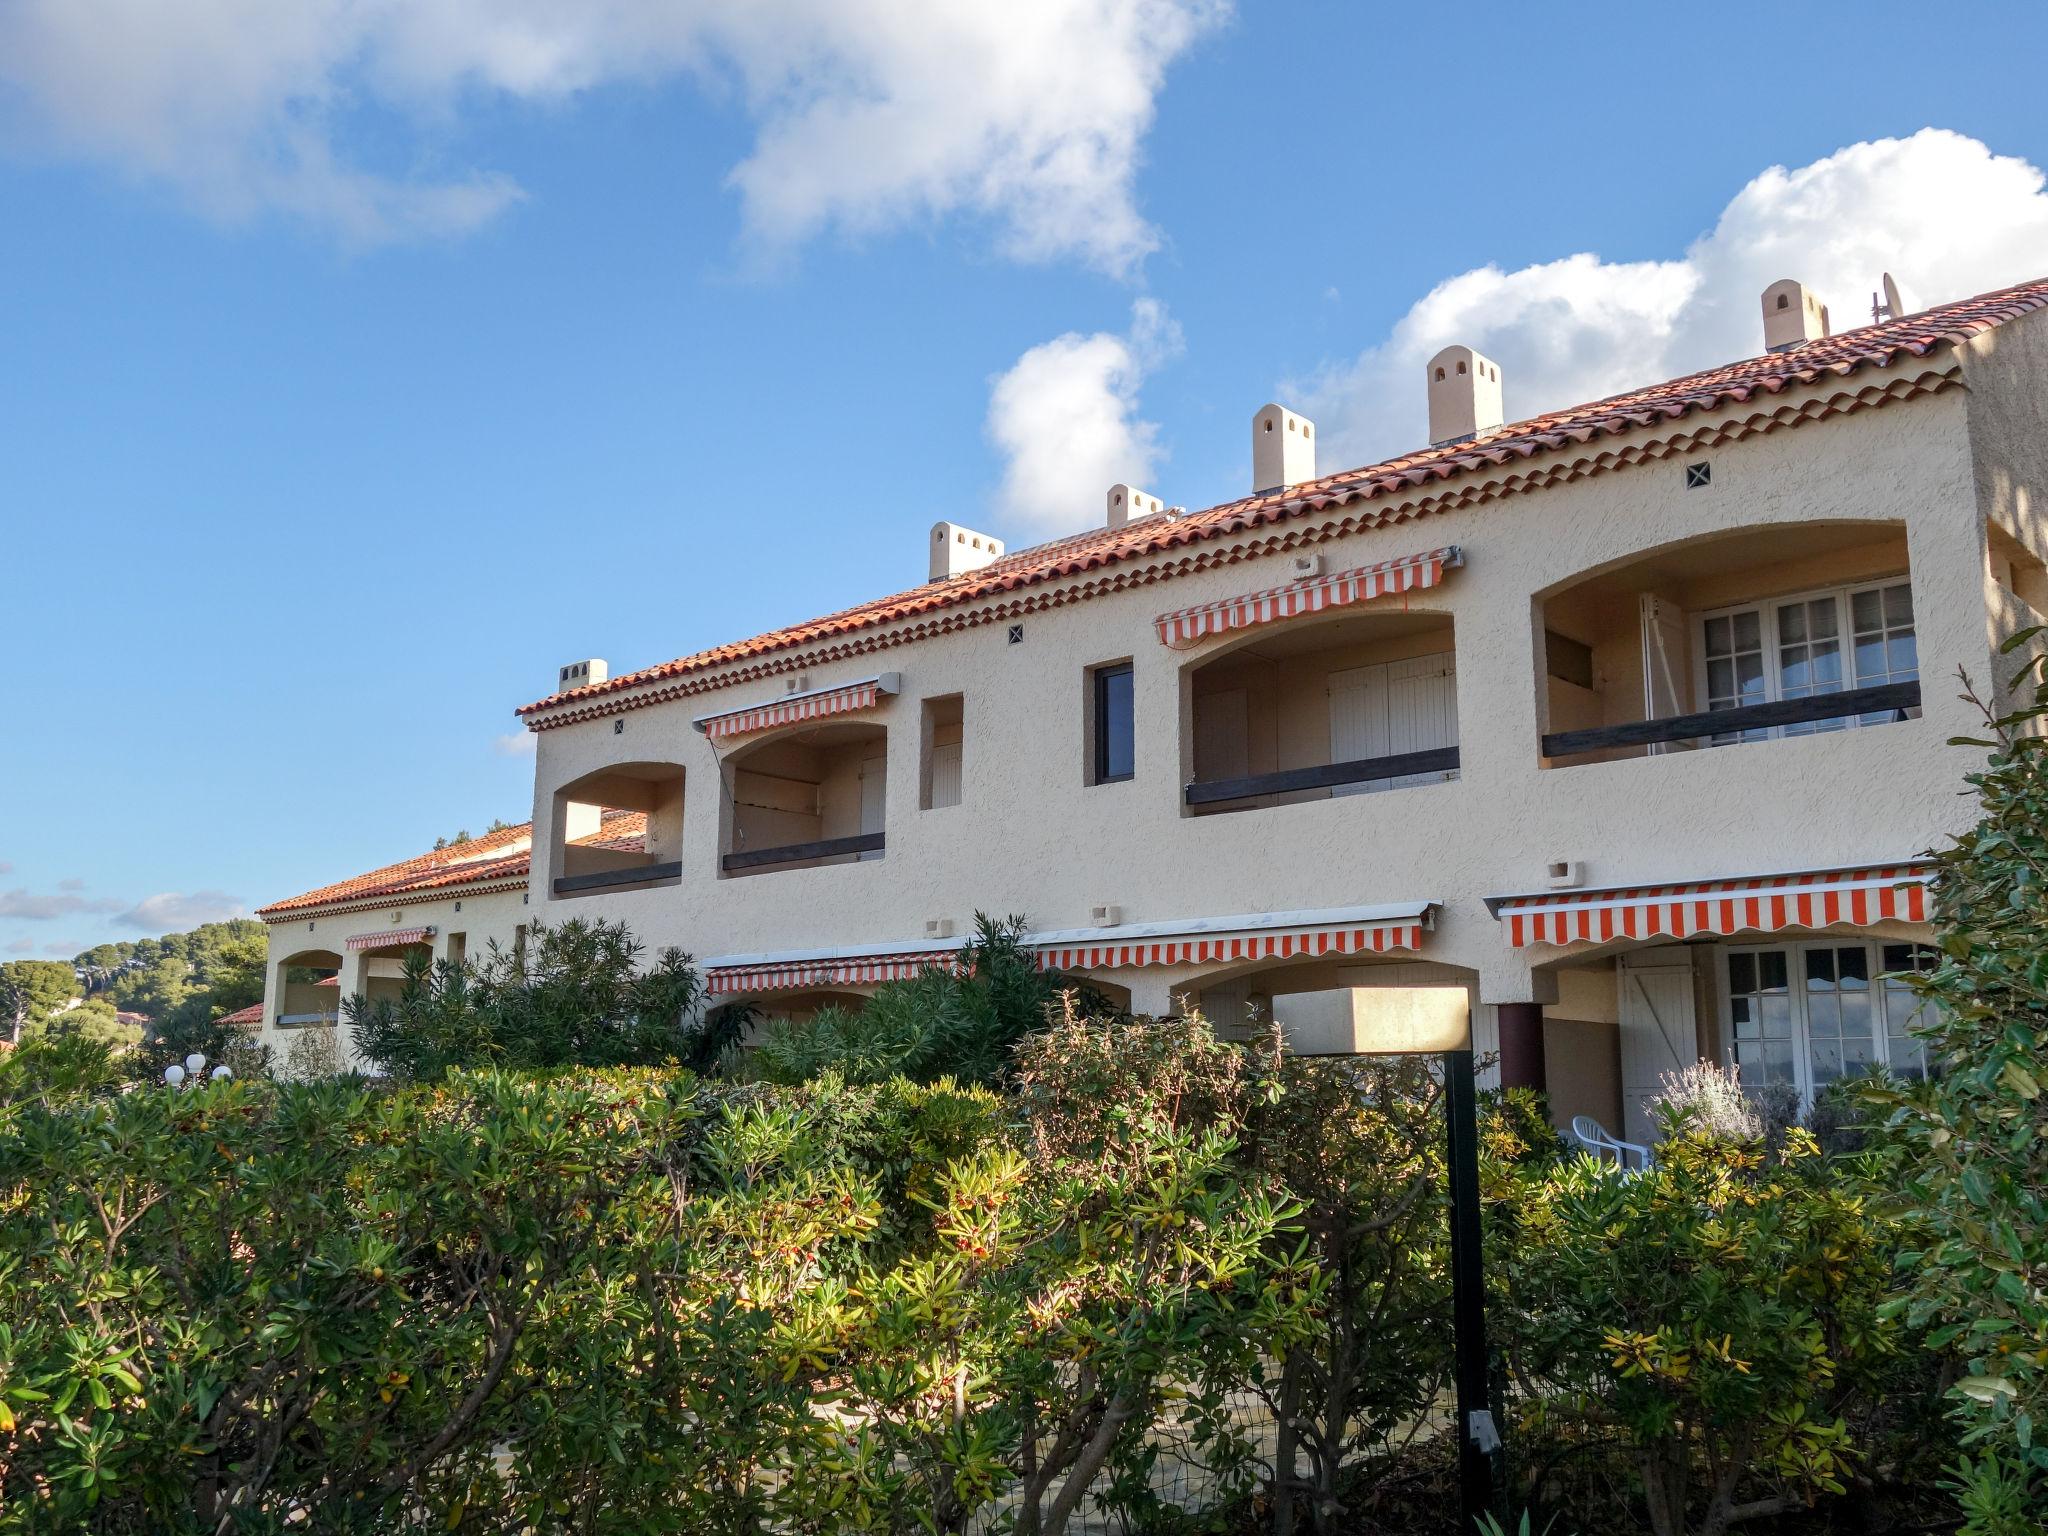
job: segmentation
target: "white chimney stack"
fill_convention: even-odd
[[[1762,298],[1766,352],[1781,352],[1830,335],[1828,309],[1803,285],[1794,279],[1782,279],[1765,288]]]
[[[605,682],[608,678],[608,665],[604,659],[593,658],[576,661],[562,666],[558,669],[557,693],[563,693],[574,689]]]
[[[943,521],[932,526],[928,580],[936,581],[979,569],[1000,558],[1004,550],[1003,541],[957,524]]]
[[[1305,417],[1279,404],[1269,403],[1256,412],[1253,419],[1253,490],[1255,494],[1309,482],[1315,478],[1313,426]]]
[[[1450,345],[1439,352],[1425,365],[1430,446],[1441,446],[1474,438],[1497,430],[1504,422],[1503,389],[1498,365],[1466,345]]]
[[[1120,528],[1129,523],[1160,514],[1165,511],[1163,502],[1158,498],[1126,484],[1120,483],[1111,487],[1107,496],[1107,526],[1112,529]]]

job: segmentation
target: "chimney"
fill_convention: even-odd
[[[1796,279],[1781,279],[1765,289],[1762,296],[1765,346],[1767,352],[1781,352],[1828,336],[1830,332],[1828,309]]]
[[[605,682],[608,678],[608,665],[604,659],[590,658],[563,665],[558,670],[557,693],[563,693],[574,689]]]
[[[1132,522],[1160,514],[1166,510],[1160,499],[1128,485],[1119,483],[1110,488],[1107,498],[1107,526],[1113,530]]]
[[[1315,478],[1313,426],[1306,418],[1279,404],[1269,403],[1256,412],[1253,419],[1253,493],[1259,494],[1311,481]]]
[[[1425,365],[1430,445],[1436,447],[1471,439],[1497,430],[1504,423],[1503,390],[1498,365],[1466,345],[1450,345],[1439,352]]]
[[[1001,541],[958,524],[943,521],[932,525],[928,581],[936,581],[979,569],[1001,557],[1005,548]]]

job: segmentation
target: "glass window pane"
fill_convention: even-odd
[[[1881,628],[1883,620],[1883,597],[1880,592],[1872,590],[1855,593],[1852,597],[1852,618],[1855,630],[1860,634]]]
[[[1763,694],[1764,674],[1763,659],[1760,654],[1743,654],[1736,659],[1741,693],[1749,702],[1760,702]]]
[[[1780,643],[1785,644],[1803,642],[1806,638],[1806,617],[1804,604],[1790,604],[1778,609],[1778,632]]]
[[[1831,639],[1836,637],[1838,632],[1838,606],[1833,598],[1815,600],[1806,605],[1809,633],[1816,639]]]
[[[1835,964],[1833,952],[1827,949],[1809,949],[1804,955],[1807,984],[1810,992],[1818,988],[1832,989],[1835,973]]]
[[[1730,621],[1726,616],[1707,619],[1704,626],[1705,647],[1709,655],[1724,656],[1730,649]]]
[[[1733,615],[1732,620],[1735,647],[1740,650],[1752,651],[1760,649],[1762,641],[1760,614],[1754,610]]]
[[[1133,676],[1130,666],[1103,669],[1097,675],[1097,768],[1099,781],[1133,777],[1134,770]]]
[[[1781,991],[1787,987],[1787,972],[1786,953],[1780,949],[1762,952],[1757,958],[1759,975],[1763,989]]]
[[[1734,664],[1726,659],[1713,659],[1708,662],[1708,687],[1710,703],[1732,701],[1735,696],[1735,677]]]
[[[1894,636],[1887,642],[1887,670],[1893,680],[1902,680],[1917,676],[1917,647],[1915,635],[1908,633],[1901,636]]]
[[[1756,970],[1754,956],[1747,953],[1735,953],[1728,957],[1731,993],[1746,993],[1754,990]]]
[[[1895,628],[1913,625],[1913,618],[1910,585],[1904,583],[1884,589],[1884,601],[1885,621],[1887,626]]]
[[[1851,982],[1867,987],[1869,978],[1868,951],[1861,946],[1839,948],[1835,953],[1837,972],[1846,988]]]

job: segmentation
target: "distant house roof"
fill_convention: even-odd
[[[1509,424],[1476,438],[1429,448],[1181,516],[1148,518],[1117,528],[1100,527],[1008,555],[980,568],[831,614],[549,696],[518,709],[528,717],[564,705],[597,704],[610,695],[841,636],[1238,533],[1345,504],[1398,495],[1428,484],[1643,427],[1930,353],[2048,306],[2048,277],[1581,405]],[[529,722],[537,730],[560,720]]]
[[[218,1022],[221,1026],[240,1027],[262,1024],[264,1012],[263,1004],[259,1002],[222,1016]]]
[[[525,823],[407,859],[259,908],[256,916],[269,920],[335,906],[380,905],[392,898],[450,894],[481,885],[523,885],[531,868],[531,823]],[[576,841],[581,846],[636,850],[644,845],[646,815],[637,811],[607,811],[596,834]]]

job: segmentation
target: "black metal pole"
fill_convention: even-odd
[[[1494,1481],[1490,1451],[1499,1444],[1489,1408],[1489,1366],[1486,1340],[1476,1098],[1472,1050],[1446,1052],[1443,1058],[1447,1106],[1452,1292],[1460,1474],[1465,1536],[1471,1536],[1479,1516],[1494,1507]]]

